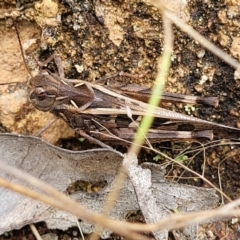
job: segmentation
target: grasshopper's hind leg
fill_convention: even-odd
[[[105,144],[99,140],[95,138],[94,138],[89,135],[83,130],[78,129],[75,131],[81,135],[81,136],[85,138],[90,142],[94,144],[96,144],[104,148],[106,148],[112,150],[113,150],[113,148],[106,144]]]

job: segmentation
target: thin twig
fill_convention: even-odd
[[[43,240],[36,228],[34,224],[30,224],[30,227],[32,232],[36,238],[38,240]]]

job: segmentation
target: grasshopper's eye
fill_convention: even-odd
[[[48,111],[52,108],[56,98],[56,94],[50,91],[46,91],[44,88],[40,87],[36,87],[29,95],[29,99],[33,104],[36,108],[42,111]]]
[[[35,91],[35,98],[39,101],[43,101],[47,98],[47,94],[45,90],[42,88],[36,88]]]

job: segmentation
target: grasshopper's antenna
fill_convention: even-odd
[[[16,25],[16,22],[14,20],[13,18],[13,24],[15,29],[19,44],[21,52],[21,53],[25,67],[28,72],[28,73],[32,78],[33,76],[29,69],[27,65],[26,60],[24,56],[24,54],[21,41],[19,31]]]
[[[21,53],[25,67],[28,72],[28,73],[32,78],[33,76],[28,67],[26,63],[26,59],[25,59],[22,46],[19,32],[14,19],[12,17],[13,24],[15,29],[19,44],[21,52]],[[7,83],[0,83],[0,85],[5,85],[16,84],[19,82],[11,82]]]

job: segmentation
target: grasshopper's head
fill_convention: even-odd
[[[57,93],[57,89],[47,83],[48,77],[47,75],[38,75],[36,76],[31,78],[29,87],[30,87],[28,98],[29,100],[38,110],[43,111],[50,111],[54,106],[55,100],[56,102]]]

